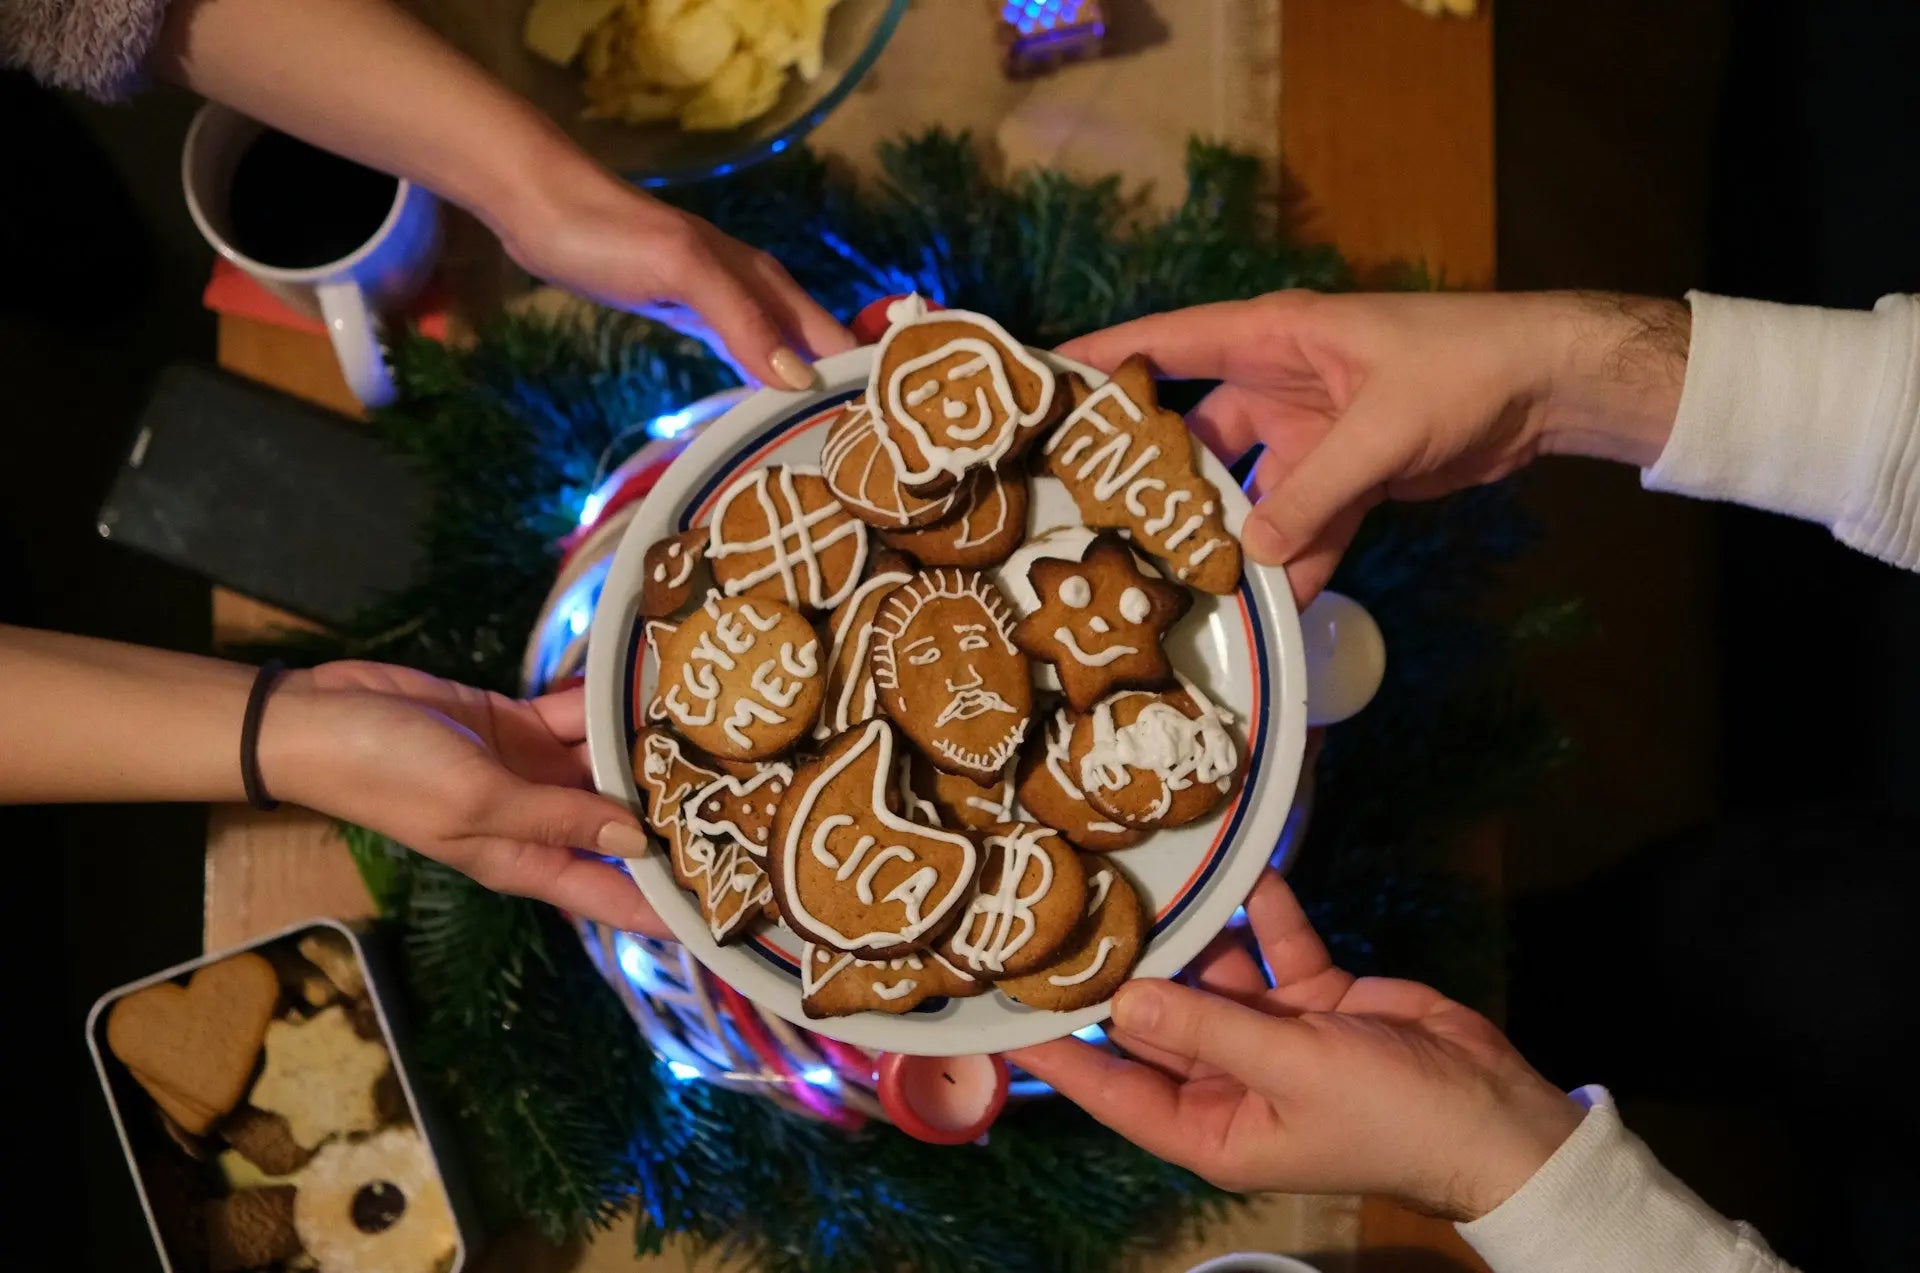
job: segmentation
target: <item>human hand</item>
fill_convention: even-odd
[[[1008,1058],[1046,1081],[1103,1123],[1142,1147],[1231,1190],[1384,1193],[1425,1211],[1463,1221],[1486,1214],[1530,1178],[1582,1121],[1582,1108],[1539,1076],[1486,1018],[1420,984],[1380,978],[1355,978],[1336,967],[1281,876],[1269,870],[1245,906],[1272,984],[1238,936],[1216,943],[1196,969],[1197,987],[1146,979],[1127,983],[1116,996],[1109,1036],[1135,1059],[1130,1060],[1070,1038],[1010,1053]]]
[[[853,348],[856,341],[836,319],[818,305],[771,256],[729,237],[705,221],[650,198],[581,159],[562,161],[557,172],[544,175],[495,226],[510,255],[529,272],[604,304],[646,314],[706,341],[747,379],[801,390],[815,383],[808,361]]]
[[[1146,317],[1068,342],[1058,352],[1108,371],[1131,353],[1145,354],[1161,376],[1222,380],[1187,417],[1193,432],[1228,463],[1262,443],[1266,448],[1250,484],[1257,506],[1241,531],[1245,549],[1258,562],[1287,565],[1296,599],[1303,605],[1325,585],[1368,509],[1384,499],[1428,499],[1505,476],[1543,453],[1564,452],[1650,465],[1658,458],[1678,407],[1691,321],[1683,304],[1623,296],[1573,293],[1335,295],[1291,291]]]
[[[669,933],[625,871],[572,848],[586,845],[613,856],[634,857],[649,851],[646,838],[631,812],[587,789],[584,694],[580,687],[523,702],[451,682],[418,671],[376,663],[348,661],[288,674],[269,696],[259,738],[260,771],[267,792],[380,832],[499,891],[533,897],[624,930],[668,937]]]

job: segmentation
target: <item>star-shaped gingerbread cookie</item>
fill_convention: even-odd
[[[1031,564],[1028,580],[1042,604],[1014,627],[1013,642],[1032,657],[1055,664],[1066,698],[1077,712],[1086,712],[1116,689],[1165,687],[1173,684],[1173,668],[1161,644],[1165,633],[1191,606],[1189,591],[1142,571],[1128,547],[1117,536],[1101,534],[1088,545],[1079,562],[1040,557]]]

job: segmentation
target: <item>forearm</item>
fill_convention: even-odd
[[[1690,1273],[1793,1273],[1753,1230],[1719,1215],[1658,1163],[1644,1143],[1621,1125],[1610,1096],[1601,1088],[1581,1089],[1593,1106],[1578,1129],[1525,1185],[1488,1214],[1458,1229],[1496,1273],[1643,1273],[1647,1270],[1686,1270]]]
[[[473,212],[509,241],[542,212],[544,191],[569,181],[611,181],[567,139],[557,126],[408,14],[381,0],[173,0],[151,64],[154,73],[330,150],[417,182]]]
[[[242,798],[237,741],[254,670],[239,664],[79,637],[0,626],[0,803],[111,801],[224,801]]]
[[[1559,293],[1545,299],[1549,308],[1538,328],[1551,391],[1541,440],[1544,451],[1618,461],[1645,467],[1654,463],[1666,445],[1681,401],[1689,355],[1692,319],[1687,306],[1673,301],[1611,293]]]

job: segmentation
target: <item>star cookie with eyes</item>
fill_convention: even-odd
[[[1174,683],[1174,670],[1161,644],[1167,629],[1187,612],[1192,600],[1187,590],[1142,571],[1127,546],[1115,536],[1103,533],[1090,543],[1079,561],[1037,557],[1030,566],[1028,580],[1041,605],[1013,627],[1013,643],[1034,658],[1054,664],[1064,692],[1073,710],[1084,713],[1118,689],[1167,687]]]

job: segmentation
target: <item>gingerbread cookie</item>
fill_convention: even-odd
[[[272,964],[259,954],[243,953],[197,969],[184,987],[168,982],[146,987],[116,1002],[107,1016],[106,1037],[110,1051],[123,1062],[162,1110],[186,1131],[199,1137],[240,1102],[259,1056],[280,995],[280,982]]]
[[[989,981],[1026,974],[1046,965],[1081,923],[1087,898],[1087,886],[1079,858],[1065,839],[1049,828],[1026,822],[1001,825],[985,835],[983,861],[977,893],[939,950],[957,967]]]
[[[709,537],[709,530],[697,528],[655,542],[647,549],[643,559],[643,578],[638,613],[646,618],[664,618],[678,611],[689,601],[700,582],[699,573],[704,560]]]
[[[912,788],[915,794],[935,811],[937,825],[983,831],[1014,820],[1015,793],[1010,764],[991,785],[982,786],[966,776],[946,773],[935,766],[922,754],[916,753],[909,763]]]
[[[1070,1011],[1107,1001],[1128,977],[1145,943],[1147,922],[1136,893],[1125,875],[1112,862],[1088,863],[1088,895],[1085,920],[1047,966],[1025,976],[999,981],[995,986],[1017,1002],[1042,1010]]]
[[[835,739],[818,758],[799,769],[777,814],[771,860],[777,901],[785,923],[804,938],[839,951],[876,959],[911,953],[935,940],[957,915],[977,875],[980,854],[969,836],[913,822],[893,809],[894,726],[878,718]]]
[[[957,489],[955,509],[946,519],[920,529],[900,531],[882,530],[879,537],[888,545],[909,554],[926,566],[981,567],[1001,561],[1019,545],[1026,533],[1029,493],[1026,475],[1020,471],[981,469],[973,472]]]
[[[873,639],[873,625],[881,604],[892,590],[912,579],[911,569],[900,555],[887,552],[874,570],[834,612],[829,621],[832,641],[823,709],[812,733],[815,740],[830,738],[880,714],[870,661]]]
[[[959,969],[933,951],[904,955],[885,960],[865,960],[807,942],[801,949],[802,1010],[810,1018],[842,1016],[869,1010],[895,1014],[907,1012],[934,997],[967,997],[984,992],[985,983]]]
[[[867,526],[846,511],[817,470],[778,465],[756,469],[731,485],[713,509],[706,556],[714,577],[727,596],[746,595],[784,601],[789,606],[814,610],[832,610],[854,589],[864,569],[867,550]]]
[[[881,705],[938,767],[985,784],[995,780],[1025,737],[1033,703],[1028,658],[1011,642],[1011,614],[996,589],[978,572],[938,570],[925,572],[889,594],[876,617],[872,664]]]
[[[1018,801],[1032,817],[1054,828],[1081,850],[1103,852],[1127,848],[1141,842],[1146,832],[1121,824],[1089,803],[1080,787],[1068,751],[1076,717],[1062,705],[1047,718],[1041,746],[1030,746],[1020,758],[1015,784]]]
[[[737,760],[756,760],[783,753],[806,734],[816,718],[826,682],[818,641],[809,623],[797,611],[775,600],[709,595],[704,604],[677,627],[657,622],[648,625],[648,641],[660,639],[658,712],[692,743],[717,756]]]
[[[959,310],[930,312],[915,295],[889,309],[893,322],[876,349],[866,400],[901,483],[923,496],[945,492],[976,467],[1001,467],[1015,458],[1054,417],[1059,396],[1053,371],[987,316]]]
[[[743,779],[730,774],[714,779],[687,802],[681,813],[689,831],[719,842],[729,839],[757,857],[765,857],[778,804],[793,776],[790,766],[778,762],[761,765],[754,777]]]
[[[324,1148],[301,1175],[294,1205],[294,1223],[302,1243],[324,1273],[434,1273],[452,1258],[457,1242],[452,1212],[426,1145],[416,1130],[404,1127],[385,1130],[363,1140],[337,1142]]]
[[[958,486],[939,496],[917,496],[900,481],[895,460],[882,441],[876,419],[863,401],[850,403],[829,426],[821,456],[822,474],[834,495],[850,513],[872,526],[884,530],[908,530],[941,521],[953,513],[961,493]]]
[[[313,1149],[334,1136],[374,1130],[381,1123],[377,1087],[391,1070],[391,1060],[384,1045],[359,1036],[342,1006],[334,1005],[306,1020],[274,1021],[265,1033],[265,1064],[249,1095],[249,1103],[261,1111],[284,1116],[291,1139],[303,1149]]]
[[[1067,380],[1073,408],[1043,448],[1049,470],[1064,482],[1090,526],[1128,528],[1135,546],[1165,563],[1175,580],[1209,593],[1228,594],[1238,586],[1241,553],[1238,542],[1225,528],[1219,491],[1199,472],[1191,437],[1180,414],[1159,408],[1147,361],[1138,355],[1128,358],[1100,388],[1092,389],[1076,376]]]
[[[772,897],[770,880],[747,846],[729,834],[716,839],[691,828],[688,808],[715,784],[750,782],[761,772],[753,765],[747,778],[723,772],[717,761],[710,766],[704,757],[695,759],[680,739],[659,730],[642,731],[635,748],[635,777],[646,800],[648,824],[667,841],[671,867],[677,883],[695,896],[713,939],[722,944],[744,935]],[[775,775],[787,766],[768,766]]]
[[[1067,700],[1077,712],[1088,712],[1101,699],[1120,688],[1158,688],[1173,684],[1173,667],[1161,645],[1166,631],[1190,608],[1189,591],[1145,574],[1136,567],[1132,553],[1112,534],[1103,534],[1092,542],[1079,562],[1037,558],[1030,567],[1029,579],[1041,605],[1013,628],[1014,643],[1034,657],[1054,665]]]
[[[1178,677],[1181,688],[1157,693],[1125,690],[1103,701],[1076,723],[1069,745],[1069,763],[1091,805],[1121,822],[1136,826],[1167,827],[1184,825],[1206,815],[1231,790],[1238,771],[1238,751],[1227,727],[1233,719],[1185,677]]]

